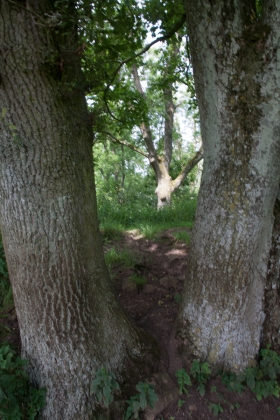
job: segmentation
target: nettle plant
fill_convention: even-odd
[[[207,362],[202,363],[196,359],[192,363],[190,370],[190,376],[184,368],[180,369],[176,372],[176,376],[178,381],[180,395],[184,394],[188,395],[188,391],[186,386],[192,386],[191,377],[194,379],[197,384],[197,389],[202,398],[205,394],[205,384],[210,380],[211,368]]]
[[[240,393],[247,387],[254,393],[258,401],[271,395],[278,397],[280,396],[280,388],[277,379],[280,372],[280,357],[276,352],[268,348],[260,350],[260,359],[259,364],[253,367],[249,367],[239,375],[235,375],[234,373],[225,373],[221,376],[224,383],[228,388],[230,390]]]
[[[7,420],[34,420],[37,416],[39,412],[45,405],[46,388],[37,389],[31,386],[28,376],[24,369],[28,362],[27,360],[24,360],[17,356],[15,352],[7,345],[0,348],[0,418]]]
[[[269,348],[260,350],[259,364],[253,367],[246,368],[245,371],[238,375],[231,372],[227,372],[221,373],[221,377],[222,381],[230,391],[240,393],[248,387],[254,393],[258,402],[269,396],[273,396],[280,397],[279,374],[280,376],[280,356]],[[205,385],[210,380],[211,370],[207,362],[202,363],[198,360],[194,360],[191,366],[189,375],[184,368],[180,369],[175,373],[178,381],[180,395],[184,394],[188,395],[188,391],[187,387],[192,385],[192,379],[196,382],[198,391],[202,398],[205,394]],[[223,405],[227,405],[231,412],[241,406],[237,403],[233,404],[226,400],[222,393],[218,392],[214,385],[211,389],[211,393],[215,393],[218,397],[221,403],[216,403],[209,401],[209,410],[213,412],[216,416],[223,412]],[[179,409],[185,401],[179,400]],[[280,407],[276,410],[280,413]]]
[[[95,394],[96,399],[99,404],[107,409],[113,403],[114,399],[114,394],[120,392],[120,387],[113,372],[109,372],[104,366],[96,372],[96,376],[92,383],[91,392]],[[127,405],[127,408],[125,416],[125,420],[134,419],[139,419],[140,413],[148,407],[154,408],[155,403],[158,399],[153,386],[149,384],[143,382],[139,382],[136,386],[137,394],[126,401]]]
[[[101,369],[96,372],[96,376],[92,383],[91,392],[94,393],[98,403],[102,405],[107,409],[114,399],[114,393],[121,391],[118,382],[116,381],[116,377],[114,373],[108,372],[106,368],[102,367]]]
[[[157,396],[152,385],[146,383],[140,382],[136,385],[136,390],[139,392],[134,396],[127,400],[128,407],[126,413],[125,420],[131,419],[139,419],[140,412],[146,409],[147,407],[154,408],[155,404],[158,400]]]

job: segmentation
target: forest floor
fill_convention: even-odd
[[[125,264],[121,261],[115,261],[110,264],[111,275],[116,294],[129,316],[137,326],[142,328],[155,337],[161,350],[161,369],[168,372],[174,384],[174,389],[178,388],[176,375],[177,370],[184,367],[188,373],[192,361],[188,358],[182,363],[182,357],[177,353],[178,343],[171,332],[178,312],[185,275],[187,268],[188,245],[177,239],[176,235],[190,233],[189,229],[177,228],[172,228],[159,233],[154,239],[149,240],[140,235],[136,230],[130,231],[123,235],[108,237],[104,241],[104,249],[105,253],[125,251],[129,257]],[[276,411],[280,404],[280,399],[271,396],[259,402],[255,396],[248,388],[240,394],[228,390],[221,380],[221,375],[207,381],[205,395],[201,397],[193,380],[193,385],[188,387],[188,395],[177,395],[165,410],[156,416],[156,420],[202,420],[222,419],[237,420],[269,420],[280,419],[280,414]],[[17,349],[20,349],[20,337],[15,312],[11,311],[5,319],[5,324],[11,331],[7,338]]]
[[[152,241],[141,236],[136,230],[128,232],[117,240],[105,243],[104,247],[107,252],[113,247],[116,249],[127,250],[134,255],[134,266],[128,268],[122,264],[112,265],[111,271],[117,295],[129,316],[139,326],[155,337],[161,350],[161,363],[174,382],[174,387],[178,387],[175,374],[177,370],[184,367],[188,373],[192,360],[186,360],[182,367],[182,358],[177,354],[178,341],[173,337],[172,330],[178,311],[187,267],[188,245],[175,238],[177,234],[191,233],[188,229],[174,228],[160,232]],[[280,414],[276,411],[280,404],[280,399],[271,396],[259,402],[255,396],[248,388],[240,394],[228,390],[221,380],[221,376],[217,376],[209,381],[206,385],[206,394],[201,397],[195,384],[188,387],[188,395],[180,395],[162,412],[155,418],[159,420],[181,420],[185,419],[198,420],[224,419],[235,420],[269,420],[280,419]],[[135,281],[138,277],[145,279],[146,284],[138,286]],[[218,411],[214,415],[214,410]]]

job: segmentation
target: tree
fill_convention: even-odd
[[[280,171],[279,74],[280,4],[277,0],[263,0],[261,14],[256,13],[255,1],[227,0],[216,1],[186,0],[187,27],[189,34],[195,81],[200,113],[204,155],[204,167],[189,260],[189,265],[182,304],[177,326],[180,335],[186,339],[194,354],[216,366],[238,371],[253,363],[259,348],[264,316],[263,305],[264,289],[273,222],[273,208],[279,187]]]
[[[174,143],[174,123],[173,118],[176,108],[173,97],[175,82],[186,82],[184,75],[187,71],[185,53],[182,58],[179,51],[181,35],[177,41],[175,35],[180,29],[184,34],[185,14],[180,0],[160,5],[158,1],[139,4],[132,1],[127,9],[123,10],[124,4],[120,3],[118,12],[110,16],[104,12],[102,23],[98,22],[94,32],[98,35],[86,56],[90,58],[85,64],[88,79],[92,80],[92,68],[100,67],[103,79],[106,83],[106,87],[101,89],[100,84],[96,85],[92,82],[88,84],[88,96],[92,102],[92,110],[96,140],[101,141],[105,138],[126,146],[146,157],[155,173],[157,186],[156,191],[158,198],[158,209],[171,202],[171,193],[180,186],[188,174],[202,158],[202,151],[197,152],[189,161],[184,162],[182,169],[172,181],[170,168]],[[136,59],[147,51],[158,41],[164,42],[168,40],[168,46],[161,46],[164,51],[160,70],[161,74],[154,86],[155,92],[152,99],[158,96],[156,101],[146,97],[142,88],[137,67],[140,62]],[[153,102],[159,102],[165,110],[164,115],[165,124],[164,147],[158,147],[151,122],[151,114],[153,114]],[[143,48],[144,43],[148,28],[154,33],[158,28],[157,20],[165,16],[159,37]],[[131,133],[140,126],[143,137],[142,142],[132,139]],[[134,79],[133,85],[128,74],[127,67],[131,73],[131,66]],[[128,25],[124,25],[125,18],[131,21]],[[157,71],[161,65],[156,63]],[[137,23],[132,26],[131,22]]]
[[[158,202],[157,206],[159,210],[166,205],[171,203],[171,196],[174,190],[181,186],[186,177],[203,157],[202,150],[197,151],[195,155],[185,164],[179,174],[173,180],[170,174],[170,165],[172,160],[172,156],[174,144],[174,114],[177,107],[174,102],[173,98],[174,82],[174,72],[178,57],[180,53],[178,43],[169,44],[170,51],[163,77],[161,81],[165,112],[164,113],[164,138],[162,151],[156,150],[151,128],[147,118],[141,122],[140,126],[142,134],[148,154],[147,156],[156,176],[157,187],[155,191],[158,198]],[[145,94],[142,88],[136,62],[132,67],[132,71],[135,87],[145,101]],[[174,65],[174,60],[176,64]]]
[[[58,9],[48,0],[24,2],[5,0],[0,3],[0,76],[1,129],[0,158],[1,171],[0,184],[0,224],[20,329],[22,345],[22,356],[30,360],[30,374],[34,384],[47,387],[47,404],[42,415],[42,419],[89,419],[96,408],[94,397],[89,390],[96,370],[103,366],[116,373],[120,382],[133,382],[155,370],[158,350],[154,342],[130,323],[111,290],[102,252],[97,218],[92,159],[92,127],[84,95],[85,82],[80,67],[80,55],[84,47],[78,43],[76,28],[78,11],[73,1],[57,2]]]

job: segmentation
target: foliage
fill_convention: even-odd
[[[202,397],[205,395],[205,384],[209,381],[211,372],[211,368],[207,362],[201,363],[200,362],[198,359],[194,360],[191,366],[190,371],[191,376],[197,381],[198,385],[197,389]]]
[[[105,253],[105,260],[109,268],[114,265],[123,265],[126,267],[134,267],[137,261],[137,259],[135,255],[127,249],[126,248],[121,250],[114,247],[113,247]]]
[[[130,275],[130,279],[129,279],[131,283],[136,285],[138,293],[140,293],[143,288],[143,287],[147,282],[146,278],[135,273],[131,277]]]
[[[216,416],[221,413],[223,413],[223,409],[221,405],[219,404],[214,403],[210,403],[209,408],[211,412],[212,410],[215,416]]]
[[[120,390],[119,384],[116,380],[115,374],[111,372],[108,372],[106,368],[103,367],[97,371],[94,379],[91,386],[91,392],[94,393],[99,404],[103,404],[107,409],[112,402],[113,402],[114,398],[114,393]]]
[[[176,376],[178,381],[180,396],[183,393],[188,394],[188,390],[187,390],[186,386],[191,386],[192,384],[190,376],[199,384],[197,388],[202,398],[205,394],[205,384],[209,381],[210,377],[211,370],[209,364],[206,362],[202,363],[196,359],[192,363],[190,370],[190,375],[186,372],[184,368],[180,369],[176,372]]]
[[[184,242],[189,245],[190,243],[190,234],[189,234],[186,232],[174,232],[173,235],[174,237],[175,235],[176,239],[182,242]]]
[[[190,377],[187,373],[184,368],[182,368],[178,370],[175,375],[176,375],[179,387],[179,394],[182,395],[183,393],[188,394],[188,390],[187,390],[186,386],[190,386],[192,385]]]
[[[44,407],[46,390],[42,388],[38,390],[30,385],[29,379],[24,369],[28,362],[27,360],[23,360],[15,355],[15,353],[8,345],[0,347],[0,416],[5,420],[18,420],[22,419],[31,420],[35,419],[40,410]]]
[[[146,383],[140,382],[135,386],[139,394],[133,396],[127,401],[128,407],[126,413],[125,420],[131,419],[131,418],[135,419],[139,419],[140,412],[147,408],[147,407],[154,408],[155,404],[158,400],[157,396],[152,385]]]
[[[222,379],[228,389],[240,393],[243,391],[246,386],[255,394],[258,401],[270,395],[273,395],[279,397],[280,393],[280,389],[277,378],[280,373],[280,357],[276,352],[268,348],[260,350],[260,360],[259,364],[253,367],[249,367],[239,375],[235,375],[234,373],[225,373],[222,375]]]
[[[178,305],[182,300],[182,296],[180,294],[176,293],[175,295],[174,293],[174,300]]]

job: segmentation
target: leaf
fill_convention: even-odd
[[[205,394],[205,386],[203,384],[199,384],[197,388],[199,393],[201,396],[202,398]]]

